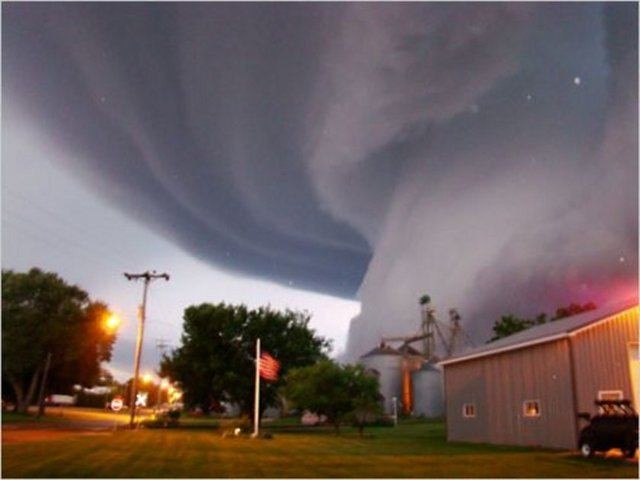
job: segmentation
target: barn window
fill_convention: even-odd
[[[623,398],[623,392],[620,390],[601,390],[599,391],[598,392],[598,400],[622,400]]]
[[[471,403],[466,403],[468,404],[464,404],[462,409],[463,417],[468,418],[474,418],[476,417],[476,413],[475,404]]]
[[[540,408],[540,404],[539,400],[525,400],[523,403],[523,413],[525,417],[539,417],[541,412]]]

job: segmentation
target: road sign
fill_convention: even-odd
[[[117,412],[121,410],[123,406],[123,401],[121,397],[115,397],[111,402],[110,406],[113,411]]]
[[[148,397],[148,393],[146,392],[141,392],[136,395],[136,400],[135,405],[138,407],[146,407],[147,405]]]

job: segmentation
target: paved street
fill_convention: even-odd
[[[2,423],[2,444],[33,441],[52,440],[77,435],[109,435],[118,428],[125,426],[129,421],[129,416],[127,412],[117,413],[77,407],[48,407],[46,417],[40,421],[24,421],[8,423]],[[137,418],[142,419],[146,418],[151,414],[150,410],[143,409],[141,413]]]

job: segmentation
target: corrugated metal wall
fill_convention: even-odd
[[[576,377],[576,392],[578,411],[595,413],[594,402],[597,398],[599,390],[622,390],[624,398],[633,400],[629,355],[629,346],[631,342],[638,342],[638,308],[636,307],[611,317],[604,321],[576,332],[571,337]]]
[[[576,443],[573,400],[568,340],[561,340],[527,348],[445,366],[445,395],[448,439],[454,441],[486,442],[500,444],[535,445],[562,448],[575,448]],[[540,417],[524,417],[523,404],[525,400],[539,400],[541,411]],[[462,411],[464,403],[475,403],[476,418],[464,418]]]

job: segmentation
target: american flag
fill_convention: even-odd
[[[266,380],[275,381],[278,379],[278,373],[280,368],[280,364],[277,360],[267,353],[263,352],[260,356],[260,376]]]

